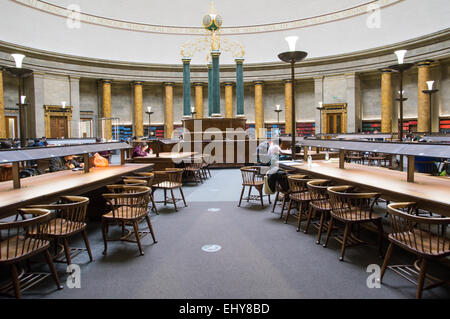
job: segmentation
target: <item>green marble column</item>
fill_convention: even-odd
[[[186,116],[190,116],[191,114],[191,94],[190,73],[190,64],[191,58],[185,57],[182,59],[183,65],[183,115]]]
[[[243,64],[244,60],[243,58],[239,58],[235,60],[236,62],[236,103],[237,115],[244,115],[244,89],[243,68]]]
[[[220,114],[220,72],[219,59],[221,51],[215,50],[211,52],[212,60],[212,84],[213,82],[212,90],[212,94],[213,98],[212,102],[213,108],[212,113],[215,114]]]
[[[213,86],[212,81],[212,63],[208,63],[208,115],[210,118],[213,112],[213,97],[212,90]]]

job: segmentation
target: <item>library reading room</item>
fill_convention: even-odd
[[[184,300],[176,313],[213,317],[211,308],[186,304],[189,300],[265,300],[265,303],[248,303],[245,314],[276,315],[269,300],[338,299],[450,299],[450,18],[449,0],[244,0],[124,0],[0,0],[0,301],[71,299],[131,299]],[[222,304],[213,314],[241,309]]]

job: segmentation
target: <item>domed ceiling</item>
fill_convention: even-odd
[[[71,55],[108,60],[157,64],[181,64],[181,46],[188,41],[194,42],[206,33],[201,27],[202,17],[210,11],[210,0],[75,0],[0,0],[2,4],[0,15],[0,40],[6,42],[37,49]],[[241,43],[245,48],[246,63],[278,62],[277,54],[288,49],[284,38],[289,35],[299,35],[298,49],[309,52],[308,58],[324,57],[369,49],[400,42],[433,33],[450,27],[448,0],[433,0],[432,4],[421,0],[307,0],[214,0],[214,8],[223,19],[222,38]],[[196,53],[193,59],[193,64],[204,64],[206,53]],[[221,57],[222,63],[233,63],[233,56],[228,52],[224,52]]]

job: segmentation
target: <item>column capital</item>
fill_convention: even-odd
[[[378,70],[382,73],[392,73],[392,70],[388,68],[382,68]]]
[[[100,82],[104,84],[111,84],[112,82],[112,80],[106,79],[101,79]]]
[[[431,65],[434,61],[435,60],[426,59],[428,60],[419,61],[417,64],[418,67],[427,67]]]
[[[221,51],[217,50],[213,50],[212,52],[211,50],[211,56],[214,57],[219,57],[221,55]]]
[[[172,87],[176,85],[175,84],[174,82],[163,82],[163,86],[168,86]]]
[[[258,80],[253,82],[255,86],[260,85],[264,85],[264,81]]]
[[[286,79],[282,81],[284,82],[282,83],[287,84],[292,83],[292,79]]]
[[[190,64],[190,63],[192,59],[189,57],[183,57],[182,60],[183,64]]]
[[[233,82],[224,82],[223,85],[226,86],[233,86],[236,84]]]
[[[200,86],[202,87],[206,84],[204,82],[194,82],[193,85],[195,87]]]
[[[144,85],[144,82],[142,81],[134,81],[131,83],[135,86],[140,86]]]
[[[243,58],[236,58],[235,60],[236,64],[244,64],[242,63],[246,60]]]
[[[212,62],[208,62],[207,64],[207,68],[210,69],[212,69]]]
[[[80,81],[81,77],[80,76],[76,76],[70,75],[69,77],[69,81]]]

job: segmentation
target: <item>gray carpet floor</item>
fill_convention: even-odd
[[[378,256],[376,246],[364,245],[347,249],[345,263],[338,260],[340,244],[331,239],[328,249],[316,244],[316,234],[313,228],[308,234],[296,231],[294,218],[287,225],[281,222],[278,214],[273,214],[268,204],[263,210],[258,203],[243,203],[242,208],[237,207],[241,186],[240,170],[212,170],[213,177],[200,185],[187,184],[184,188],[188,205],[175,212],[169,204],[165,209],[160,203],[160,215],[150,214],[158,242],[154,245],[150,235],[143,240],[145,255],[139,257],[136,243],[110,241],[107,256],[102,256],[103,244],[99,223],[89,222],[89,237],[95,260],[90,263],[86,252],[72,260],[81,267],[81,288],[68,288],[65,264],[57,264],[57,270],[65,289],[56,292],[51,277],[24,293],[24,298],[168,298],[226,298],[250,299],[261,298],[389,298],[415,298],[416,287],[388,270],[381,288],[368,288],[367,279],[370,274],[366,270],[369,264],[381,265],[382,261]],[[447,285],[423,292],[425,298],[450,298],[450,289]],[[396,249],[391,263],[411,263],[415,257]],[[448,269],[433,263],[431,271],[448,275]],[[201,249],[206,245],[221,245],[221,250],[214,252],[206,252]],[[81,236],[70,241],[72,247],[83,247]],[[369,241],[376,241],[376,236],[363,230],[363,236]],[[47,271],[45,265],[36,264],[35,268]],[[120,233],[112,227],[110,233],[113,237]],[[1,279],[9,279],[4,269]],[[143,222],[140,227],[145,230],[146,226]]]

